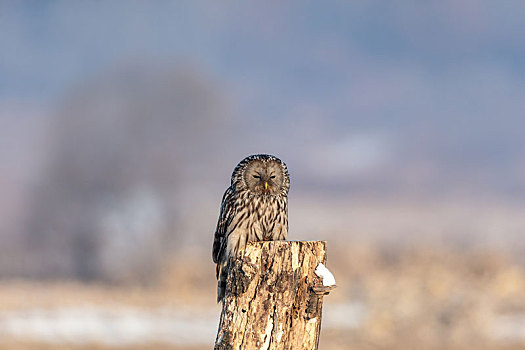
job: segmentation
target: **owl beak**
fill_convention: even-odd
[[[267,190],[268,186],[268,182],[265,181],[265,190]]]

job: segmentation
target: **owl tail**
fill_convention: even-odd
[[[227,278],[228,274],[227,261],[219,261],[216,268],[217,280],[218,280],[217,289],[217,301],[218,303],[222,301],[225,295]]]

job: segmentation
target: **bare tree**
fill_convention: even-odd
[[[146,281],[153,276],[157,265],[166,249],[179,239],[177,235],[181,209],[178,197],[188,178],[200,177],[203,173],[193,171],[202,163],[213,163],[215,158],[210,150],[220,151],[221,143],[217,141],[227,132],[230,121],[226,112],[228,108],[218,86],[213,85],[203,75],[186,67],[157,67],[141,65],[133,65],[108,71],[92,79],[69,94],[53,119],[51,154],[46,175],[42,180],[33,206],[26,237],[26,246],[30,251],[25,273],[47,276],[71,276],[89,280],[99,278],[115,281],[140,279]]]

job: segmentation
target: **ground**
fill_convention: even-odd
[[[521,349],[525,348],[525,268],[505,253],[483,249],[457,250],[433,246],[419,246],[390,249],[360,243],[334,244],[328,243],[328,265],[337,280],[338,288],[325,298],[320,348],[329,350],[344,349]],[[196,250],[184,256],[179,256],[167,265],[158,283],[150,286],[112,286],[59,281],[42,282],[2,281],[0,288],[0,349],[18,350],[29,349],[90,349],[103,350],[159,349],[186,350],[209,349],[213,343],[220,309],[215,302],[215,278],[212,264]],[[186,268],[189,264],[194,267],[191,271]]]

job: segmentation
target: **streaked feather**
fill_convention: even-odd
[[[267,155],[254,155],[243,159],[236,167],[232,175],[230,187],[225,191],[221,205],[220,213],[215,233],[212,254],[213,260],[217,265],[216,273],[218,281],[218,291],[217,300],[221,301],[224,296],[228,272],[227,265],[229,259],[237,257],[239,253],[243,251],[248,242],[268,240],[281,240],[286,239],[288,230],[287,205],[287,196],[289,188],[289,175],[285,164],[276,157]],[[279,165],[282,172],[282,183],[275,195],[261,194],[248,188],[244,172],[253,161],[266,162],[275,162]]]

